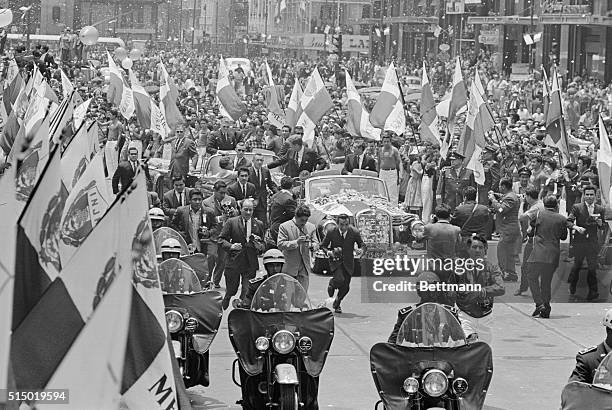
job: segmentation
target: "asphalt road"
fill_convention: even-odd
[[[553,303],[550,319],[535,319],[531,317],[533,306],[530,296],[524,296],[524,302],[497,302],[494,307],[493,336],[494,374],[486,401],[485,410],[516,410],[521,409],[559,410],[561,392],[574,366],[577,351],[602,341],[605,334],[601,321],[603,313],[610,303]],[[401,304],[381,303],[360,303],[361,278],[353,278],[351,292],[343,304],[344,314],[336,315],[334,340],[322,374],[319,395],[320,408],[340,410],[372,409],[378,398],[369,369],[369,350],[373,344],[386,340],[391,331]],[[207,389],[199,386],[188,390],[194,409],[239,409],[235,402],[240,399],[240,389],[232,383],[231,368],[235,355],[229,341],[226,314],[219,332],[211,347],[211,384]],[[311,277],[309,294],[314,305],[326,299],[327,277]],[[507,285],[507,293],[515,291],[517,283]]]

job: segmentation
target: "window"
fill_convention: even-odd
[[[59,6],[55,6],[53,7],[52,8],[52,19],[54,23],[58,23],[60,21],[61,13],[61,9]]]

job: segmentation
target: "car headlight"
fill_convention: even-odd
[[[295,345],[295,339],[294,335],[290,332],[286,330],[280,330],[273,336],[272,341],[274,348],[278,353],[282,354],[286,354],[290,352],[294,349]]]
[[[448,379],[446,375],[443,371],[436,369],[432,369],[427,372],[423,378],[423,386],[424,390],[429,396],[434,397],[438,397],[443,395],[447,391],[448,387]]]
[[[166,312],[166,320],[168,328],[168,330],[172,333],[174,333],[178,331],[182,328],[183,324],[183,316],[178,312],[174,310],[171,310]]]
[[[409,377],[404,381],[403,386],[403,388],[407,393],[412,394],[416,393],[418,391],[419,387],[419,383],[417,379],[413,377]]]
[[[467,380],[463,378],[457,378],[453,381],[452,386],[454,392],[457,396],[461,396],[464,395],[467,391],[469,387]]]
[[[262,351],[262,352],[265,351],[269,348],[269,342],[268,338],[262,336],[257,338],[255,343],[257,350]]]

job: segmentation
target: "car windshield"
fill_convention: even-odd
[[[188,246],[186,242],[182,236],[178,232],[171,228],[167,227],[162,227],[157,229],[153,233],[154,240],[156,252],[157,255],[161,255],[161,246],[165,240],[171,238],[175,239],[180,243],[181,247],[181,257],[189,254]]]
[[[308,197],[311,201],[322,197],[340,194],[341,195],[348,195],[347,200],[351,200],[350,195],[354,195],[356,200],[360,199],[356,197],[365,197],[369,198],[378,196],[388,199],[387,191],[383,181],[377,178],[365,177],[353,177],[333,176],[328,178],[319,178],[308,181]]]
[[[311,310],[312,306],[305,290],[297,280],[285,274],[279,273],[268,278],[260,285],[252,299],[251,310],[262,312],[290,312]]]
[[[424,303],[414,308],[404,320],[399,331],[396,343],[402,345],[409,346],[428,347],[432,346],[445,347],[452,347],[465,344],[465,334],[459,321],[453,313],[443,306],[433,303]]]
[[[609,353],[602,361],[597,369],[593,380],[593,384],[599,387],[604,388],[608,390],[612,390],[612,353]]]
[[[201,285],[193,269],[186,263],[178,259],[171,258],[164,261],[159,264],[159,273],[162,293],[177,293],[181,294],[198,292],[202,291]]]

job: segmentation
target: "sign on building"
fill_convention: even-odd
[[[343,35],[342,47],[344,52],[354,52],[369,53],[370,49],[370,39],[368,35]]]

